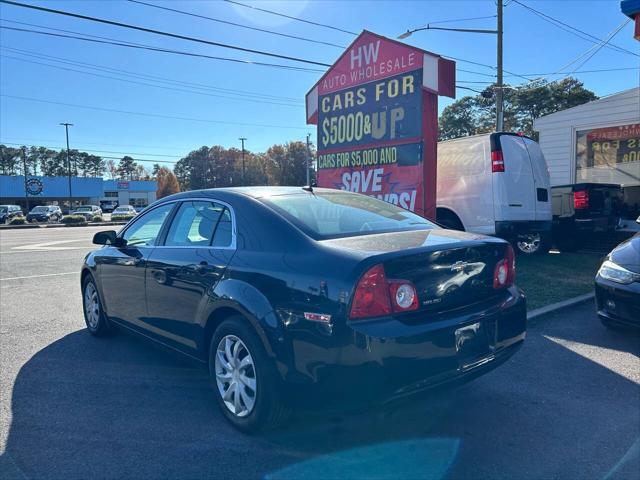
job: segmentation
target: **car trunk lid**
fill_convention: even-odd
[[[384,267],[386,278],[390,280],[408,280],[416,287],[419,303],[418,311],[443,311],[479,302],[495,295],[497,291],[493,289],[493,276],[496,263],[505,256],[507,243],[496,238],[443,229],[434,229],[341,238],[322,242],[329,246],[359,252],[363,257],[361,264],[364,270],[382,262]]]

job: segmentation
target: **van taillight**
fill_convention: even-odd
[[[388,280],[385,275],[383,264],[378,264],[366,271],[360,279],[356,287],[352,303],[349,317],[353,320],[382,316],[400,312],[416,310],[419,305],[416,289],[410,281],[404,280]]]
[[[493,173],[500,172],[504,172],[505,170],[504,160],[502,151],[491,151],[491,164]]]
[[[587,190],[582,191],[574,191],[574,209],[578,210],[583,209],[587,209],[589,206],[589,195]]]

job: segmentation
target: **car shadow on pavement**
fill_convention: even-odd
[[[68,335],[38,352],[19,371],[11,393],[11,424],[5,451],[0,459],[0,477],[9,478],[8,472],[19,478],[271,478],[568,478],[631,478],[640,465],[631,448],[640,433],[639,384],[557,342],[562,332],[531,333],[522,351],[498,370],[455,390],[423,395],[389,405],[338,414],[305,414],[275,431],[252,436],[239,433],[224,420],[213,399],[207,373],[188,362],[122,332],[106,339],[95,339],[83,330]],[[607,348],[634,351],[625,339],[607,334],[601,336]]]

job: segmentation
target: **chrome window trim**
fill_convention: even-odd
[[[127,229],[139,219],[143,217],[157,208],[170,204],[195,201],[201,201],[211,203],[217,203],[226,207],[229,211],[231,215],[231,224],[232,222],[231,233],[232,237],[230,245],[225,247],[218,247],[210,245],[202,246],[174,246],[160,245],[146,246],[154,248],[189,249],[198,249],[209,248],[219,250],[237,250],[237,240],[236,219],[235,212],[232,206],[226,202],[217,199],[204,197],[194,197],[192,198],[186,198],[171,200],[157,205],[132,219],[130,224],[127,224],[118,234],[119,237],[125,233]]]

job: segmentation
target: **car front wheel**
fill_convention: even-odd
[[[214,385],[214,392],[219,406],[226,418],[238,429],[248,432],[275,427],[285,419],[290,409],[281,401],[279,380],[273,360],[269,358],[257,335],[243,317],[235,316],[224,321],[216,330],[210,343],[209,360],[209,369]]]
[[[93,278],[88,275],[83,282],[83,309],[85,322],[88,330],[93,336],[103,336],[111,332],[111,327],[104,313],[96,285]]]

